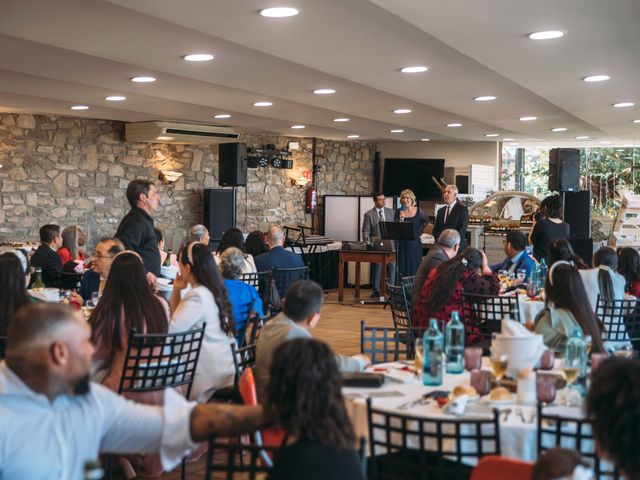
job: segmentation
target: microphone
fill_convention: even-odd
[[[402,212],[405,212],[407,209],[405,205],[403,204],[402,204],[399,210]],[[404,222],[405,218],[402,216],[400,216],[400,222]]]

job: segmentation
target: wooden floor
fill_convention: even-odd
[[[352,290],[345,290],[345,301],[339,304],[337,298],[337,291],[331,291],[326,294],[321,318],[319,324],[313,332],[314,337],[327,342],[338,354],[349,355],[360,353],[360,323],[363,319],[367,325],[378,326],[392,326],[390,307],[384,308],[381,304],[365,305],[354,303]],[[205,473],[205,461],[201,459],[187,465],[187,479],[192,480],[203,480]],[[161,477],[164,480],[180,480],[180,468]],[[361,295],[362,299],[368,300],[371,290],[362,290]],[[215,478],[226,478],[223,476]]]

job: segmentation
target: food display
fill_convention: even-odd
[[[477,224],[486,225],[488,229],[498,232],[505,231],[525,225],[531,225],[533,215],[538,209],[541,201],[536,197],[525,192],[513,191],[502,191],[494,194],[470,207],[469,212],[469,224]]]

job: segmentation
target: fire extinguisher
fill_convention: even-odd
[[[307,189],[306,194],[306,213],[315,213],[317,202],[317,191],[313,185]]]

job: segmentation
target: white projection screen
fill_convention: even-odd
[[[371,196],[354,196],[332,195],[324,195],[324,235],[332,238],[337,241],[361,241],[361,230],[364,213],[374,207],[374,203]],[[394,197],[386,197],[386,207],[393,209]]]

